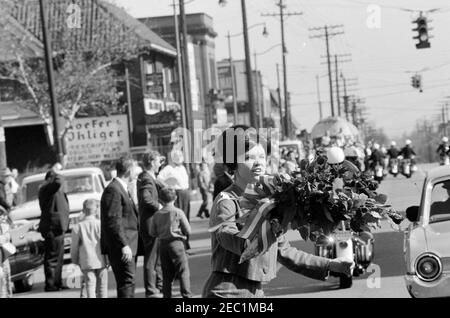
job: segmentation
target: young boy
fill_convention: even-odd
[[[175,207],[174,203],[177,197],[175,190],[168,188],[162,188],[158,197],[164,207],[153,215],[150,226],[150,235],[159,238],[160,244],[159,248],[163,278],[163,298],[172,298],[172,283],[175,278],[180,278],[180,291],[183,298],[191,298],[190,281],[190,274],[187,256],[185,248],[185,240],[190,235],[191,229],[188,221],[183,211]]]
[[[97,215],[99,212],[99,202],[93,199],[89,199],[83,202],[83,208],[84,218],[80,223],[76,224],[72,230],[71,253],[72,263],[79,265],[83,274],[83,278],[87,293],[87,298],[107,298],[108,277],[107,260],[105,255],[102,255],[100,245],[100,236],[101,230],[100,221]]]

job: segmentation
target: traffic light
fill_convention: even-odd
[[[422,79],[421,75],[417,74],[413,76],[412,76],[411,80],[411,84],[413,88],[415,88],[419,89],[420,92],[423,92],[422,85]]]
[[[416,48],[419,49],[430,48],[430,46],[429,39],[431,38],[428,32],[432,29],[428,27],[428,22],[431,22],[426,17],[421,15],[414,21],[412,22],[417,24],[416,28],[412,30],[418,32],[417,36],[413,37],[413,39],[418,39],[419,43],[416,44]]]

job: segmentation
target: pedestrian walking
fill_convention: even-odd
[[[83,209],[84,219],[73,227],[71,235],[71,257],[72,263],[79,266],[83,274],[83,280],[87,298],[107,298],[108,288],[108,263],[107,256],[102,254],[100,242],[101,234],[101,224],[98,218],[99,212],[99,201],[92,199],[88,199],[83,202]]]
[[[44,239],[45,251],[44,261],[45,283],[45,292],[57,291],[64,288],[62,282],[62,270],[64,254],[64,234],[68,231],[69,225],[69,202],[66,194],[63,189],[63,185],[64,181],[62,176],[58,174],[53,170],[49,170],[45,177],[45,183],[40,187],[38,196],[41,213],[39,227],[39,231]]]
[[[264,297],[262,285],[276,277],[278,262],[293,271],[314,279],[325,279],[330,271],[349,274],[354,263],[350,260],[339,259],[333,260],[312,255],[291,247],[284,235],[279,236],[276,242],[263,254],[244,262],[240,263],[240,256],[250,242],[237,236],[241,226],[235,222],[242,214],[239,200],[243,195],[247,187],[255,185],[259,177],[265,174],[266,162],[267,155],[270,154],[270,142],[265,141],[262,136],[255,136],[251,134],[246,126],[233,126],[224,132],[219,138],[218,149],[223,157],[225,149],[229,150],[234,149],[234,159],[226,163],[235,172],[234,183],[219,194],[214,203],[211,211],[210,228],[216,228],[212,234],[212,272],[207,280],[203,290],[203,297],[211,298],[222,297],[236,297],[243,298]],[[225,136],[237,136],[231,140]]]
[[[135,269],[136,271],[135,257],[137,253],[138,244],[139,218],[137,209],[128,190],[128,184],[134,179],[132,174],[134,165],[133,159],[127,157],[121,157],[116,164],[117,177],[111,181],[104,191],[101,198],[101,242],[102,254],[107,254],[115,277],[117,289],[117,297],[122,298],[133,298],[135,294]]]
[[[159,201],[159,193],[161,185],[156,178],[156,174],[159,170],[164,158],[156,151],[152,151],[143,155],[143,165],[144,171],[138,176],[137,183],[137,189],[140,224],[140,235],[142,239],[144,251],[144,262],[143,266],[145,293],[146,297],[151,298],[162,298],[162,273],[158,247],[159,243],[158,239],[150,235],[150,226],[152,218],[157,211],[162,207]]]
[[[150,234],[155,237],[158,237],[160,241],[160,250],[163,279],[163,294],[164,298],[172,298],[172,284],[175,278],[180,278],[180,291],[183,298],[188,298],[192,297],[190,286],[190,274],[188,260],[184,242],[190,234],[191,230],[189,223],[183,211],[175,207],[176,193],[173,189],[167,188],[163,188],[160,193],[160,200],[164,207],[154,215],[151,221],[151,229]]]
[[[198,212],[197,217],[202,218],[204,213],[205,217],[209,218],[209,208],[208,210],[209,198],[210,186],[211,178],[209,169],[207,163],[203,162],[200,165],[200,170],[197,176],[197,181],[199,189],[202,199],[202,203]]]
[[[15,248],[11,241],[10,232],[11,220],[9,219],[7,210],[0,206],[0,298],[12,298],[13,295],[12,290],[11,272],[9,260],[9,256],[13,255],[15,252]]]

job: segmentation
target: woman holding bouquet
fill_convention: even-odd
[[[214,201],[210,218],[210,226],[212,233],[212,271],[204,287],[203,297],[214,298],[240,298],[263,297],[262,283],[267,282],[276,277],[278,262],[295,272],[314,279],[323,280],[328,276],[329,271],[350,275],[354,264],[351,260],[341,259],[331,260],[306,253],[291,247],[284,235],[279,236],[266,252],[247,261],[240,263],[240,257],[243,252],[250,242],[237,236],[242,226],[236,222],[242,215],[239,199],[248,187],[254,185],[259,177],[265,174],[267,157],[270,153],[270,144],[263,137],[256,134],[246,126],[233,126],[222,133],[218,141],[218,154],[229,168],[235,172],[233,184],[219,194]]]

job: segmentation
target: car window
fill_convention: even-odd
[[[64,190],[67,194],[82,193],[86,193],[93,192],[94,188],[92,175],[80,175],[78,176],[64,176],[64,182],[63,186]],[[38,199],[38,194],[40,186],[45,182],[43,181],[33,181],[35,182],[30,182],[23,185],[22,193],[23,195],[23,202],[33,201]]]
[[[40,186],[44,183],[43,179],[42,181],[37,181],[33,182],[25,183],[22,188],[22,201],[25,202],[36,200],[38,199],[38,193]]]
[[[65,177],[64,184],[65,192],[68,194],[92,192],[94,191],[93,179],[92,175],[87,175],[83,176],[75,176]]]
[[[430,216],[430,223],[450,218],[450,180],[442,182],[436,183],[433,187],[431,195]]]

